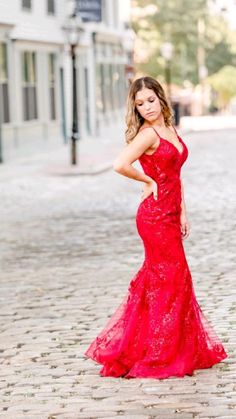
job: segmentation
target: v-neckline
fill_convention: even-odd
[[[184,146],[182,141],[177,132],[174,127],[174,129],[175,133],[179,141],[182,146],[182,150],[181,151],[173,144],[174,143],[170,141],[165,138],[162,137],[155,128],[153,125],[152,127],[156,133],[159,137],[161,139],[167,142],[173,146],[175,148],[179,155],[182,155],[184,151]]]
[[[175,133],[179,141],[182,146],[182,150],[181,151],[170,141],[160,136],[160,135],[155,128],[155,127],[150,125],[143,128],[141,130],[143,129],[152,127],[160,139],[165,141],[173,146],[179,155],[182,156],[184,152],[184,144],[181,138],[178,134],[176,130],[175,129]],[[152,156],[158,149],[160,147],[156,147],[158,148],[151,154],[149,154],[143,153],[148,156]]]
[[[181,151],[173,144],[174,143],[162,137],[158,134],[160,138],[161,139],[167,142],[173,146],[180,155],[182,155],[184,151],[184,147],[183,143],[181,139],[178,135],[177,133],[178,140],[179,138],[179,143],[180,143],[182,147]]]

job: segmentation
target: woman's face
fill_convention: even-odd
[[[146,87],[136,93],[135,98],[135,106],[137,110],[142,117],[149,122],[155,121],[160,115],[162,111],[161,110],[161,106],[159,98],[153,90]]]

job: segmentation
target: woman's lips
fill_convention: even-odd
[[[146,116],[149,116],[154,114],[154,112],[149,112],[151,113],[147,113]]]

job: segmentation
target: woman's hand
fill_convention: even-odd
[[[144,185],[141,197],[141,202],[145,199],[150,195],[153,193],[154,199],[157,200],[158,196],[158,186],[156,182],[152,179],[148,182],[145,182]]]
[[[185,212],[183,211],[182,210],[180,217],[181,234],[182,238],[185,239],[189,236],[190,228],[190,226]]]

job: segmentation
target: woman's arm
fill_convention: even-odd
[[[123,175],[141,182],[149,183],[153,181],[153,179],[145,174],[133,168],[132,164],[149,148],[157,142],[157,138],[156,134],[152,128],[147,128],[139,132],[135,137],[122,151],[117,157],[113,163],[113,167],[115,171]]]
[[[186,215],[186,206],[184,194],[184,190],[183,183],[182,179],[180,179],[181,183],[181,213]]]
[[[182,179],[180,179],[181,183],[181,211],[180,218],[181,234],[183,239],[185,239],[189,236],[190,228],[190,224],[189,224],[186,212],[186,206],[184,196],[184,191]]]
[[[185,202],[184,193],[183,183],[182,179],[180,179],[181,183],[181,211],[182,213],[186,213],[186,206]]]

